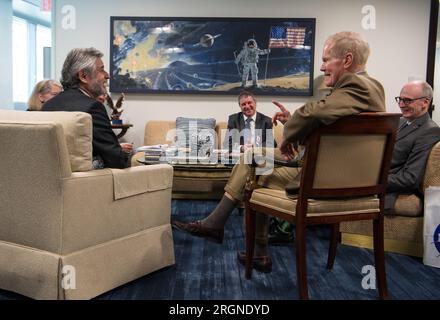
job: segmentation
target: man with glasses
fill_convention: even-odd
[[[423,81],[414,81],[404,85],[399,96],[395,98],[401,110],[402,114],[398,131],[389,173],[388,180],[387,195],[385,201],[385,209],[393,209],[396,200],[399,194],[409,194],[414,193],[422,197],[420,188],[424,177],[426,163],[431,149],[440,139],[440,129],[436,123],[431,120],[428,111],[432,97],[432,89],[430,85]]]
[[[399,96],[395,98],[401,110],[402,114],[395,144],[388,177],[388,181],[387,194],[385,200],[385,209],[389,211],[393,209],[399,194],[415,194],[422,197],[421,186],[423,180],[427,160],[431,149],[440,139],[440,129],[436,123],[431,120],[428,111],[432,97],[432,89],[430,85],[423,81],[414,81],[404,85]],[[292,242],[294,239],[294,226],[286,221],[273,219],[271,225],[269,232],[269,243],[278,244]]]

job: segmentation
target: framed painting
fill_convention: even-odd
[[[313,95],[313,78],[315,27],[315,18],[187,18],[165,17],[111,17],[110,28],[111,38],[110,57],[110,91],[130,93],[179,93],[228,94],[235,95],[244,89],[263,95],[285,95],[308,96]]]

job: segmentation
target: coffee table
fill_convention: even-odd
[[[172,199],[220,199],[224,193],[224,187],[230,176],[233,166],[232,164],[214,163],[172,163],[168,163],[173,166],[174,171],[173,176],[173,180]],[[139,163],[147,164],[143,159],[137,159]]]

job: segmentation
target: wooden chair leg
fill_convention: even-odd
[[[339,223],[336,223],[331,225],[331,232],[329,250],[327,264],[327,269],[329,269],[329,270],[333,268],[334,262],[336,256],[337,244],[339,240]]]
[[[375,265],[377,281],[380,299],[388,299],[388,293],[386,276],[385,267],[384,240],[384,218],[382,214],[378,219],[373,220],[373,234]]]
[[[246,206],[246,254],[245,277],[246,279],[250,279],[252,274],[252,262],[254,254],[255,236],[255,230],[256,212],[248,206]]]
[[[305,227],[297,223],[296,226],[295,240],[296,248],[296,258],[297,278],[299,294],[300,299],[304,300],[308,300],[307,270],[306,263],[306,231]]]

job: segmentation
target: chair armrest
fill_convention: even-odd
[[[173,175],[173,168],[167,164],[157,164],[157,165],[133,167],[124,169],[112,169],[108,168],[100,170],[94,170],[86,172],[81,172],[73,173],[71,177],[67,179],[64,179],[65,181],[77,179],[90,179],[100,177],[108,176],[109,180],[113,185],[114,200],[120,199],[147,192],[153,192],[158,190],[169,189],[172,187]]]
[[[152,165],[124,169],[120,169],[120,177],[116,179],[111,169],[94,170],[87,172],[74,172],[71,177],[63,179],[63,192],[61,206],[62,210],[60,214],[62,224],[59,228],[63,235],[63,243],[58,246],[63,254],[69,253],[112,240],[127,236],[151,228],[163,226],[170,223],[171,203],[171,193],[173,169],[167,165]],[[115,182],[118,189],[123,192],[122,197],[115,195]],[[57,239],[62,239],[59,234]]]
[[[134,154],[131,159],[131,166],[133,167],[138,166],[142,166],[144,165],[137,161],[139,159],[145,159],[145,152],[138,152]]]
[[[172,187],[173,177],[173,168],[167,164],[158,164],[154,165],[141,167],[134,167],[123,169],[110,169],[113,175],[114,193],[115,200],[121,199],[148,192],[153,192],[158,190],[169,189]]]

